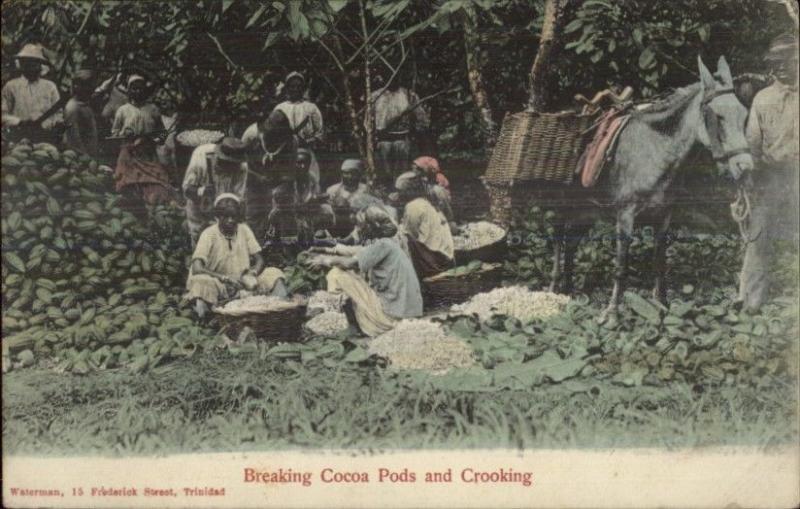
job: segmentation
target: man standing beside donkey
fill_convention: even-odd
[[[746,133],[757,166],[753,176],[753,192],[752,207],[747,231],[746,248],[740,279],[739,298],[744,308],[753,311],[758,309],[766,300],[769,288],[768,271],[773,241],[781,239],[796,242],[798,223],[798,178],[800,174],[800,151],[798,139],[800,132],[798,116],[798,42],[795,36],[786,34],[774,39],[766,58],[771,64],[776,81],[756,95],[749,115]]]

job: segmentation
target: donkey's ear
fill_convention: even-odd
[[[733,87],[733,80],[730,68],[724,56],[720,56],[717,65],[717,74],[723,84],[727,87]]]
[[[702,60],[701,56],[698,54],[698,67],[701,79],[701,84],[704,90],[709,91],[714,90],[716,84],[714,79],[711,73],[705,65]]]

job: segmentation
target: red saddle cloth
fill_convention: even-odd
[[[579,160],[576,171],[580,176],[583,187],[591,187],[595,185],[606,162],[611,154],[618,135],[630,116],[617,109],[610,109],[602,114],[596,123],[596,129],[592,140],[587,146]]]

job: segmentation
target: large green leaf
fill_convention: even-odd
[[[328,0],[328,5],[333,12],[337,13],[343,9],[348,4],[348,0]]]
[[[257,23],[268,7],[268,6],[264,4],[259,7],[250,18],[244,28],[247,29],[251,27]]]
[[[650,322],[657,325],[661,322],[661,317],[659,309],[643,298],[632,292],[625,292],[625,299],[626,303],[633,311],[649,321]]]
[[[639,57],[638,64],[641,69],[648,69],[652,67],[655,63],[655,52],[651,48],[647,47],[642,52]]]
[[[483,392],[497,390],[492,385],[492,377],[489,371],[478,367],[471,367],[454,369],[441,376],[431,376],[428,379],[434,387],[442,390],[455,391],[478,391]]]
[[[308,19],[303,12],[300,11],[300,2],[294,1],[289,3],[289,8],[287,16],[290,24],[290,37],[296,41],[300,39],[308,37],[309,33],[309,24]]]

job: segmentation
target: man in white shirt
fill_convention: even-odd
[[[375,126],[377,137],[376,153],[379,166],[378,170],[382,179],[395,178],[401,173],[408,169],[411,150],[411,137],[416,130],[426,128],[429,120],[425,111],[418,103],[419,99],[415,93],[393,81],[389,86],[376,90],[372,95],[375,114]]]
[[[186,201],[187,224],[193,247],[196,245],[199,235],[213,221],[213,202],[221,193],[230,193],[237,196],[243,204],[245,200],[248,168],[245,159],[246,146],[239,139],[226,137],[220,143],[201,145],[194,150],[183,181],[182,188]]]
[[[56,112],[38,126],[33,123],[60,101],[60,94],[54,83],[41,77],[43,66],[50,64],[44,56],[41,46],[27,43],[15,57],[22,75],[8,81],[2,89],[2,123],[4,127],[11,126],[30,129],[40,127],[45,130],[50,130],[62,122],[62,112]]]
[[[317,149],[323,137],[323,120],[319,108],[313,103],[304,98],[304,93],[306,89],[306,81],[303,75],[298,72],[293,72],[287,75],[285,88],[287,96],[287,100],[277,105],[275,109],[281,111],[287,118],[299,141],[300,146],[304,148]]]
[[[788,34],[779,37],[773,42],[766,58],[771,62],[776,81],[759,92],[754,98],[746,129],[746,135],[756,162],[756,168],[753,175],[754,192],[747,234],[748,238],[740,280],[739,299],[746,309],[757,310],[767,298],[769,286],[768,268],[771,257],[773,240],[796,241],[798,230],[798,178],[800,174],[800,132],[798,116],[798,45],[796,37]]]

